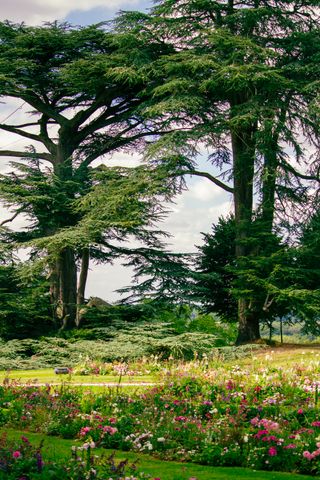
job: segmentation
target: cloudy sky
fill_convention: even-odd
[[[159,227],[171,233],[170,248],[175,251],[190,252],[195,250],[195,246],[202,243],[201,232],[209,232],[212,224],[221,215],[226,215],[232,208],[232,201],[231,196],[214,185],[207,180],[199,178],[188,179],[188,190],[176,198],[175,202],[171,207],[171,212],[167,219]],[[120,10],[147,10],[152,4],[152,0],[11,0],[2,3],[1,10],[1,18],[33,25],[39,25],[45,22],[56,20],[66,21],[78,25],[86,25],[111,19]],[[92,266],[89,276],[86,296],[98,296],[110,301],[116,301],[119,297],[115,290],[130,283],[131,273],[128,269],[119,264],[112,266]],[[11,102],[5,105],[0,105],[0,118],[2,122],[9,115],[15,111],[10,120],[17,124],[24,115],[23,109],[19,109],[21,102]],[[24,142],[13,135],[8,135],[0,132],[0,148],[16,148],[20,150],[24,148]],[[134,164],[138,162],[138,158],[118,153],[112,158],[108,160],[108,164]],[[199,160],[202,168],[207,168],[205,156]],[[2,160],[0,170],[4,171],[6,167]],[[0,217],[4,218],[9,213],[2,211]]]

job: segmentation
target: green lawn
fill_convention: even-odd
[[[176,462],[169,462],[157,460],[147,455],[137,454],[130,452],[123,452],[119,451],[115,453],[117,460],[129,459],[130,462],[139,459],[138,464],[139,470],[149,474],[154,477],[158,477],[162,480],[189,480],[191,476],[199,480],[227,480],[232,479],[261,480],[309,480],[316,477],[286,473],[255,471],[242,468],[234,468],[210,467],[191,464],[184,464]],[[72,445],[81,445],[80,441],[70,440],[66,440],[54,437],[50,437],[40,434],[10,430],[6,430],[9,439],[19,439],[21,435],[25,435],[32,443],[37,444],[44,438],[44,450],[43,448],[44,459],[54,461],[63,460],[69,457],[70,453],[70,449]],[[110,450],[97,449],[95,453],[99,454],[104,453],[108,455],[113,452]]]
[[[16,370],[8,372],[2,371],[0,373],[0,384],[6,378],[18,380],[23,383],[36,381],[39,383],[59,383],[63,382],[75,384],[97,384],[112,383],[119,384],[119,376],[111,375],[76,375],[72,374],[68,375],[56,375],[53,368],[51,369],[27,370]],[[125,376],[121,377],[121,383],[131,384],[142,383],[153,383],[157,381],[153,375],[145,375],[143,376]]]

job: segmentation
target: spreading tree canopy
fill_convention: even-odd
[[[319,181],[319,157],[312,158],[304,148],[305,141],[318,149],[318,100],[320,40],[318,21],[318,1],[276,0],[227,0],[160,0],[150,15],[129,13],[119,17],[118,28],[122,31],[129,31],[135,23],[138,34],[158,39],[174,48],[175,54],[162,57],[151,66],[158,83],[153,90],[153,102],[146,107],[145,114],[152,118],[171,118],[178,128],[189,122],[192,127],[190,131],[184,132],[177,128],[150,147],[147,158],[171,167],[172,175],[190,174],[203,176],[233,195],[236,230],[236,252],[240,283],[245,280],[241,272],[245,272],[245,265],[240,265],[242,260],[259,254],[254,236],[256,231],[271,235],[276,213],[286,218],[293,203],[306,202],[308,197],[308,187],[303,181]],[[239,323],[238,344],[260,338],[259,323],[264,303],[244,295],[238,300],[238,319]],[[215,167],[217,174],[197,170],[197,155],[201,149],[209,152],[208,159]]]
[[[74,325],[76,318],[76,305],[83,303],[90,256],[107,262],[121,252],[113,250],[112,242],[118,244],[130,235],[158,247],[157,235],[152,226],[162,213],[160,198],[164,198],[170,189],[164,176],[153,169],[149,174],[143,166],[134,170],[127,168],[108,168],[93,162],[104,156],[121,150],[140,151],[146,138],[153,138],[159,129],[156,121],[145,121],[140,110],[148,98],[152,77],[146,67],[172,48],[156,41],[146,43],[130,33],[116,34],[101,25],[80,28],[58,23],[49,24],[42,27],[31,27],[2,22],[0,26],[0,94],[2,101],[19,100],[29,116],[21,123],[14,122],[14,117],[8,118],[0,124],[0,130],[16,135],[32,145],[25,150],[13,148],[0,150],[0,157],[21,159],[12,163],[13,172],[1,176],[0,185],[1,198],[12,211],[11,218],[1,223],[3,240],[31,247],[34,260],[44,259],[49,280],[51,297],[65,328]],[[28,216],[29,224],[23,231],[13,232],[8,229],[9,220],[14,220],[19,215]],[[80,270],[77,287],[77,266]]]

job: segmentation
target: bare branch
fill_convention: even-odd
[[[1,226],[6,225],[4,224],[9,223],[13,221],[23,210],[22,208],[18,210],[13,214],[13,216],[1,222],[0,225]]]
[[[221,181],[207,172],[189,170],[189,171],[182,170],[178,175],[186,175],[198,176],[206,178],[216,185],[228,192],[230,193],[234,193],[234,189]]]

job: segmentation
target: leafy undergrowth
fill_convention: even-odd
[[[190,360],[197,356],[204,356],[231,359],[235,359],[250,355],[254,348],[258,349],[264,346],[254,346],[232,347],[225,346],[219,347],[219,340],[215,335],[197,332],[192,332],[177,334],[169,325],[157,323],[153,325],[145,324],[136,326],[128,325],[126,329],[117,330],[113,327],[107,328],[99,340],[75,339],[76,338],[66,339],[54,337],[46,337],[39,339],[12,340],[5,342],[0,340],[0,370],[39,369],[60,366],[66,366],[73,367],[89,360],[101,362],[128,361],[144,357],[155,357],[163,359],[181,359]]]
[[[184,463],[161,461],[153,458],[148,455],[117,451],[115,454],[115,464],[128,459],[129,464],[136,464],[138,472],[143,473],[151,479],[156,478],[160,480],[228,480],[231,478],[235,479],[260,480],[306,480],[310,478],[304,475],[299,475],[274,472],[253,471],[245,468],[212,467],[196,465],[188,463]],[[18,452],[21,444],[21,437],[26,438],[35,446],[39,446],[43,441],[42,458],[44,465],[49,464],[52,462],[65,465],[71,457],[72,447],[79,447],[82,443],[78,441],[50,437],[40,434],[10,430],[6,430],[7,439],[17,442],[10,448],[14,448],[13,452]],[[92,452],[100,458],[112,455],[115,451],[96,448]],[[44,478],[48,479],[48,473],[44,472],[46,476]]]

